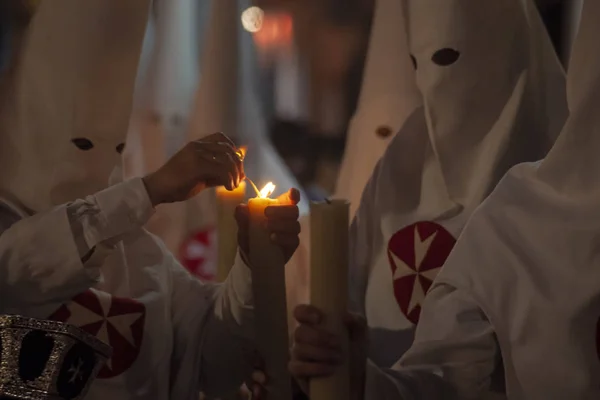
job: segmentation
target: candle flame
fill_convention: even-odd
[[[276,186],[271,182],[269,182],[260,190],[259,195],[260,198],[269,198],[274,191]]]

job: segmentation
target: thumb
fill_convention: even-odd
[[[285,193],[281,195],[277,198],[277,200],[280,204],[289,205],[296,205],[299,203],[300,199],[300,193],[298,189],[294,188],[292,188]]]

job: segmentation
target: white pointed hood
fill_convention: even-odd
[[[343,160],[337,182],[335,197],[350,200],[352,216],[358,207],[363,190],[376,164],[397,132],[402,126],[409,115],[423,102],[415,82],[415,72],[409,54],[404,21],[404,11],[400,0],[376,0],[375,8],[361,90],[357,109],[350,123]]]
[[[246,173],[259,186],[271,181],[277,186],[276,194],[282,193],[293,187],[299,188],[299,184],[275,150],[268,137],[267,127],[257,90],[259,84],[255,46],[251,34],[243,29],[241,18],[242,12],[251,6],[251,0],[215,0],[212,4],[211,16],[202,59],[201,71],[202,75],[197,94],[195,110],[191,124],[191,134],[197,137],[220,131],[230,136],[240,145],[248,145],[248,152],[245,163]],[[302,214],[308,212],[308,199],[303,194],[300,206]]]
[[[438,278],[440,283],[448,283],[472,294],[492,323],[500,344],[505,370],[508,394],[512,398],[563,398],[594,399],[600,396],[597,380],[600,373],[600,272],[598,254],[598,244],[600,237],[600,198],[598,149],[600,145],[600,53],[598,49],[600,2],[589,0],[584,3],[579,32],[574,44],[568,77],[568,100],[570,116],[552,150],[541,163],[530,163],[517,166],[510,171],[485,203],[472,218]]]
[[[462,206],[479,202],[486,196],[509,167],[518,162],[542,158],[551,147],[565,120],[564,75],[535,5],[529,0],[512,0],[489,3],[476,0],[408,0],[408,27],[409,44],[416,67],[417,84],[423,96],[424,107],[432,152],[426,159],[434,160],[440,169],[445,189],[436,189],[452,203]],[[542,130],[536,127],[549,127]]]
[[[120,164],[121,156],[118,151],[125,141],[131,108],[136,73],[150,4],[149,0],[120,1],[112,0],[87,0],[83,7],[79,0],[54,0],[41,3],[31,22],[14,70],[13,83],[2,95],[2,107],[0,143],[0,189],[9,199],[34,212],[46,210],[55,205],[92,194],[106,187],[113,169]],[[112,22],[109,27],[104,21],[109,18]]]

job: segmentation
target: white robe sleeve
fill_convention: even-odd
[[[182,266],[173,259],[172,284],[172,316],[175,338],[174,349],[172,357],[174,366],[172,398],[190,398],[193,388],[199,388],[210,398],[238,390],[245,377],[249,376],[254,358],[254,312],[250,269],[244,264],[239,253],[226,281],[221,284],[207,284],[190,275]]]
[[[428,293],[423,306],[413,345],[400,361],[389,370],[383,370],[370,363],[367,366],[365,400],[383,400],[392,399],[415,400],[439,398],[448,399],[480,399],[488,397],[491,386],[492,375],[498,366],[499,352],[493,328],[477,304],[466,294],[448,285],[438,284]]]
[[[39,304],[64,302],[92,286],[101,278],[100,267],[103,261],[111,252],[120,236],[140,227],[146,222],[153,212],[143,182],[138,178],[113,186],[85,199],[80,200],[22,219],[6,216],[4,222],[0,224],[5,230],[0,232],[0,313],[13,309]]]

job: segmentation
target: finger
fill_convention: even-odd
[[[215,142],[197,141],[196,144],[196,149],[204,160],[217,164],[227,165],[229,172],[235,177],[235,187],[237,187],[243,176],[243,166],[242,162],[237,156],[235,147],[227,142]]]
[[[300,194],[299,190],[295,188],[291,188],[291,189],[279,196],[277,199],[280,204],[289,205],[295,205],[299,203],[300,199]]]
[[[226,151],[230,159],[228,161],[234,163],[236,167],[237,176],[236,187],[238,186],[241,181],[245,178],[244,166],[243,162],[244,158],[240,158],[239,154],[239,150],[233,143],[232,141],[227,142]],[[217,143],[222,145],[226,142],[219,142]]]
[[[235,146],[227,141],[211,141],[204,139],[192,142],[196,150],[201,151],[205,155],[213,155],[224,152],[229,151],[234,154],[236,153]]]
[[[311,305],[302,304],[297,306],[294,310],[294,317],[299,323],[303,324],[316,325],[322,322],[324,316],[321,311],[317,308]]]
[[[269,206],[265,208],[265,216],[270,219],[284,219],[291,220],[289,219],[295,220],[299,218],[299,208],[295,205],[278,205],[274,206]]]
[[[342,360],[342,356],[341,351],[328,348],[318,347],[306,344],[295,344],[292,349],[292,358],[295,360],[307,362],[316,362],[327,363],[333,365],[338,365]]]
[[[301,325],[294,331],[294,340],[295,344],[304,344],[319,347],[325,347],[335,349],[341,348],[339,339],[334,335],[313,326],[305,325]]]
[[[229,148],[228,147],[220,157],[225,161],[223,162],[229,165],[234,167],[230,169],[235,179],[235,187],[239,186],[240,183],[245,177],[243,162],[238,158],[236,153]]]
[[[215,174],[219,177],[216,179],[211,179],[207,181],[211,185],[209,186],[224,186],[226,190],[231,191],[235,189],[236,187],[234,175],[231,172],[222,170],[224,171],[216,171]],[[219,183],[215,185],[215,183]]]
[[[239,173],[235,164],[231,159],[231,155],[222,155],[221,158],[227,158],[230,160],[226,162],[215,161],[217,162],[203,161],[209,164],[203,167],[203,176],[209,175],[205,180],[207,186],[224,186],[226,190],[231,191],[239,186]]]
[[[289,364],[289,368],[290,372],[294,377],[302,379],[320,377],[325,377],[333,375],[335,371],[336,367],[328,364],[315,363],[311,362],[304,362],[292,360]]]
[[[262,371],[258,370],[256,370],[252,373],[251,378],[252,376],[252,381],[261,385],[265,385],[267,382],[267,378],[266,374]]]
[[[209,142],[222,145],[226,145],[227,148],[233,152],[232,156],[233,160],[237,166],[239,173],[241,182],[245,177],[243,162],[245,155],[245,148],[241,149],[237,147],[233,141],[228,137],[222,133],[218,132],[209,136],[203,140],[204,143]]]
[[[229,144],[234,148],[236,147],[234,141],[228,137],[228,136],[221,132],[217,132],[207,136],[200,140],[203,140],[201,141],[216,142],[224,142]]]
[[[294,235],[298,235],[301,231],[301,227],[299,222],[295,219],[267,219],[267,229],[272,233]]]

